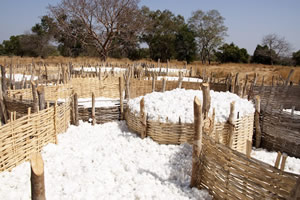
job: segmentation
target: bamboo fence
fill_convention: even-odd
[[[269,110],[265,111],[261,114],[262,134],[261,142],[261,146],[271,151],[279,151],[287,153],[289,156],[293,156],[299,158],[300,158],[300,115],[293,115],[289,113],[279,110],[273,109],[275,110]]]
[[[254,94],[261,96],[261,107],[262,111],[260,115],[261,133],[262,131],[261,143],[261,147],[265,148],[271,151],[279,151],[287,153],[290,156],[294,156],[300,158],[300,116],[295,115],[281,111],[285,108],[288,109],[293,109],[300,110],[300,85],[292,85],[288,86],[272,86],[254,87]]]
[[[129,128],[140,135],[146,128],[146,135],[150,137],[155,141],[161,144],[180,144],[188,142],[188,143],[192,144],[194,135],[194,123],[183,123],[179,122],[175,124],[173,123],[164,123],[156,121],[146,120],[146,127],[142,124],[139,114],[133,113],[128,107],[125,116],[126,122]],[[230,136],[232,141],[231,144],[231,148],[243,153],[246,153],[246,144],[247,140],[252,140],[254,115],[252,114],[238,119],[234,122],[235,126],[233,132],[229,122],[223,123],[218,123],[214,124],[213,120],[209,120],[206,124],[206,129],[210,129],[210,136],[218,139],[222,144],[229,145],[230,141]]]
[[[97,124],[101,124],[117,120],[121,120],[122,118],[121,112],[120,111],[120,107],[118,104],[117,106],[107,107],[96,107],[95,110],[95,119]],[[92,108],[88,108],[80,107],[78,109],[78,114],[79,120],[85,121],[89,122],[92,117]]]
[[[69,103],[64,103],[59,106],[55,105],[43,110],[36,113],[30,113],[30,109],[28,110],[28,114],[16,120],[16,113],[12,114],[10,122],[0,127],[0,156],[0,172],[4,171],[9,170],[25,161],[29,160],[29,158],[32,153],[40,151],[42,147],[49,143],[57,143],[57,134],[65,132],[67,130],[70,120],[70,107]]]
[[[202,148],[200,155],[196,158],[198,166],[196,181],[197,180],[196,186],[200,189],[206,188],[213,195],[215,199],[226,199],[230,200],[239,199],[248,199],[252,200],[263,199],[288,199],[289,195],[296,183],[296,182],[300,177],[297,175],[285,172],[253,158],[251,158],[222,144],[217,142],[212,138],[203,133]]]

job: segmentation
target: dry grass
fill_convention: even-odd
[[[258,75],[258,84],[261,83],[262,78],[264,75],[265,84],[270,84],[272,81],[272,76],[278,77],[280,76],[285,79],[288,75],[291,69],[294,69],[295,71],[291,79],[293,82],[298,84],[300,79],[300,67],[276,66],[257,64],[237,64],[235,63],[221,64],[203,65],[199,62],[194,62],[194,63],[187,65],[187,69],[193,68],[193,71],[200,75],[205,68],[207,76],[213,72],[216,77],[226,77],[227,74],[232,73],[232,74],[239,73],[242,80],[248,73],[249,79],[253,78],[255,73],[259,74]],[[86,64],[95,65],[103,62],[98,58],[81,57],[75,58],[68,58],[60,56],[56,57],[50,57],[46,59],[39,58],[21,57],[15,57],[0,56],[0,64],[9,63],[13,63],[13,65],[19,64],[24,66],[33,63],[46,63],[49,65],[55,65],[60,63],[65,64],[71,63],[78,66],[84,65],[88,65]],[[127,59],[115,59],[109,58],[106,63],[121,65],[125,65],[135,63]],[[170,68],[185,68],[185,62],[174,60],[170,60]],[[146,60],[140,60],[139,63],[144,62],[150,64],[150,63],[158,66],[157,62]],[[167,63],[160,63],[160,66],[165,67],[167,66]]]

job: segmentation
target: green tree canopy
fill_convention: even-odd
[[[295,63],[295,65],[298,65],[299,67],[300,63],[300,50],[298,50],[298,51],[293,53],[292,58]]]
[[[202,10],[198,10],[194,12],[193,11],[191,19],[189,17],[188,23],[190,27],[195,33],[199,51],[202,62],[203,63],[204,63],[208,60],[209,64],[212,58],[212,54],[223,42],[224,38],[227,34],[226,35],[227,28],[224,24],[224,19],[217,10],[211,10],[207,12],[203,12]]]
[[[154,11],[150,11],[148,7],[143,7],[142,12],[145,19],[147,26],[142,36],[142,41],[146,43],[149,47],[150,57],[155,60],[161,59],[161,61],[166,61],[169,59],[176,57],[175,45],[176,35],[179,31],[181,27],[185,24],[184,19],[181,15],[176,16],[168,10],[160,11],[161,10]]]
[[[175,41],[176,59],[182,61],[186,60],[188,64],[189,63],[195,60],[196,54],[196,50],[197,50],[196,46],[195,37],[195,33],[191,30],[189,29],[188,25],[184,24],[185,25],[182,25],[176,34]]]
[[[218,61],[224,63],[228,62],[239,63],[247,63],[249,58],[249,54],[248,54],[246,49],[243,48],[241,49],[233,43],[229,44],[225,44],[221,46],[215,54],[217,58]]]

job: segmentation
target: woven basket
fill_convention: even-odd
[[[146,135],[150,137],[155,141],[161,144],[173,144],[192,143],[194,135],[194,123],[164,123],[155,121],[147,120],[146,127]],[[245,116],[235,121],[235,128],[232,137],[233,138],[232,149],[236,150],[242,153],[246,153],[246,144],[247,140],[252,140],[253,130],[254,115],[252,113],[251,115]],[[215,126],[210,126],[208,122],[204,125],[206,129],[213,127],[210,132],[210,136],[214,138],[218,137],[219,142],[226,145],[229,143],[230,125],[229,123],[217,123],[213,125]],[[125,119],[129,128],[140,135],[144,129],[139,116],[133,113],[128,107],[125,114]]]

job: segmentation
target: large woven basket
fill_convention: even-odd
[[[147,120],[146,127],[146,135],[150,137],[155,141],[161,144],[173,144],[192,143],[194,135],[194,123],[164,123],[155,121]],[[253,132],[253,128],[254,116],[255,115],[251,114],[238,119],[235,122],[235,127],[234,131],[232,135],[232,149],[236,150],[242,153],[246,153],[246,146],[247,140],[252,140]],[[223,144],[228,145],[229,141],[230,129],[230,125],[227,121],[226,123],[215,123],[211,131],[210,136],[214,138],[218,137],[219,142]],[[143,125],[139,116],[128,108],[127,107],[125,114],[125,119],[129,128],[133,131],[140,135],[144,129]]]

